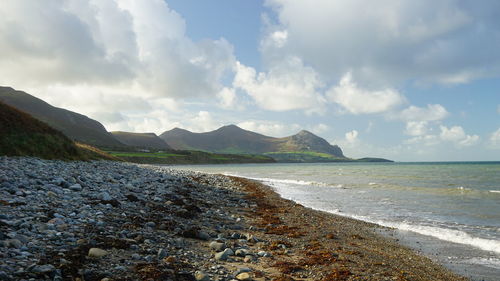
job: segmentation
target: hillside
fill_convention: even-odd
[[[331,145],[325,140],[307,131],[302,131],[295,135],[282,138],[275,138],[242,129],[234,125],[229,125],[210,132],[200,133],[195,133],[182,129],[177,128],[165,132],[159,136],[174,149],[197,150],[221,153],[265,154],[274,158],[272,153],[284,153],[313,152],[326,154],[332,157],[332,159],[340,158],[345,159],[341,149],[336,145]]]
[[[163,140],[153,133],[136,133],[117,131],[110,132],[117,140],[126,145],[140,148],[160,150],[171,150],[170,146]]]
[[[111,159],[115,160],[118,159],[90,146],[80,144],[76,144],[59,131],[52,128],[46,124],[15,108],[0,102],[0,155],[13,156],[29,156],[47,159],[78,160],[101,159]]]
[[[52,127],[62,132],[70,139],[96,146],[103,147],[121,147],[125,146],[117,140],[106,130],[102,124],[83,115],[67,110],[52,106],[44,101],[26,93],[21,91],[17,91],[9,87],[0,87],[0,101],[6,104],[28,113],[37,119],[46,123]]]

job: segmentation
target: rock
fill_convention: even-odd
[[[32,272],[42,274],[46,274],[52,272],[57,269],[53,266],[54,265],[48,264],[44,265],[37,265],[31,269]]]
[[[104,201],[111,201],[113,199],[108,192],[105,191],[100,194],[100,199]]]
[[[195,279],[198,281],[209,281],[210,279],[208,275],[202,271],[196,271],[194,275]]]
[[[239,249],[235,251],[235,255],[238,256],[239,256],[243,257],[248,255],[251,253],[246,249]]]
[[[109,253],[105,250],[98,248],[90,248],[88,254],[89,257],[93,257],[98,258],[102,257],[108,254]]]
[[[228,259],[228,257],[234,255],[234,252],[229,248],[227,248],[223,251],[215,254],[215,259],[218,260],[224,261]]]
[[[219,252],[223,251],[226,247],[224,243],[221,243],[219,242],[214,241],[209,244],[210,249],[215,250],[213,251]]]
[[[168,256],[168,252],[165,249],[161,248],[160,250],[159,248],[157,255],[158,259],[162,259]]]
[[[146,227],[153,228],[156,226],[156,223],[151,221],[149,223],[148,221],[145,225]]]
[[[245,257],[243,261],[246,263],[249,263],[253,261],[254,261],[254,257],[250,255],[248,255],[246,256]]]
[[[69,189],[75,191],[82,191],[82,186],[79,184],[75,184],[70,186],[69,185]]]
[[[251,272],[253,270],[250,268],[246,267],[243,267],[239,268],[235,271],[233,275],[236,276],[237,276],[241,273],[247,272]]]
[[[249,273],[247,272],[243,272],[245,273],[241,273],[236,276],[236,279],[242,281],[251,280],[251,277]]]
[[[271,254],[265,251],[259,251],[257,254],[258,256],[263,257],[270,257],[271,255]]]
[[[210,235],[208,233],[201,231],[199,231],[198,234],[198,238],[202,240],[208,240],[210,239]]]
[[[22,247],[22,242],[20,240],[16,239],[8,239],[3,241],[4,247],[11,248],[15,248],[17,249]]]

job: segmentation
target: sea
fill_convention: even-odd
[[[381,234],[391,236],[408,246],[455,271],[474,280],[500,280],[500,162],[458,162],[396,163],[369,163],[251,164],[174,166],[172,168],[237,176],[258,180],[271,187],[284,198],[289,199],[311,208],[357,219],[388,227],[395,230],[385,231],[381,230]]]

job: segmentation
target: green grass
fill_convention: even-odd
[[[269,152],[264,154],[273,158],[279,162],[336,162],[353,161],[346,158],[341,158],[325,153],[310,151],[282,151],[278,152]]]
[[[0,102],[0,155],[13,156],[26,156],[37,157],[45,159],[78,160],[105,159],[114,160],[119,160],[98,150],[90,146],[75,143],[58,130],[54,129],[45,123],[34,118],[30,115],[15,108]]]
[[[129,150],[127,151],[106,151],[111,155],[125,160],[131,162],[149,164],[217,164],[240,163],[266,163],[275,162],[271,157],[260,155],[228,154],[212,153],[201,151],[181,150],[162,152],[138,152]]]
[[[127,152],[111,151],[107,151],[108,154],[118,157],[144,157],[149,158],[147,157],[158,158],[181,157],[186,157],[186,155],[162,152]]]

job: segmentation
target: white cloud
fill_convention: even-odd
[[[491,144],[494,148],[500,148],[500,127],[499,129],[492,133],[489,139]]]
[[[283,137],[287,136],[292,135],[298,132],[302,128],[297,124],[286,124],[278,122],[273,121],[257,120],[250,120],[248,121],[244,121],[237,124],[241,128],[259,133],[264,135],[276,137]]]
[[[78,1],[74,0],[54,1],[42,1],[7,0],[2,2],[0,13],[0,51],[2,55],[0,62],[0,83],[20,88],[51,86],[55,84],[65,86],[69,89],[75,85],[111,86],[126,89],[134,88],[149,96],[184,97],[215,95],[222,87],[220,82],[225,73],[232,70],[234,64],[233,47],[224,39],[194,42],[185,35],[185,20],[161,0],[145,1],[132,0],[110,1]],[[92,95],[92,93],[81,93],[81,95]]]
[[[331,129],[330,126],[327,125],[322,123],[320,123],[311,127],[310,129],[313,133],[318,134],[322,134],[329,131]]]
[[[406,123],[406,129],[405,133],[411,136],[422,136],[427,134],[427,122],[425,121],[410,121]]]
[[[445,126],[440,126],[441,132],[439,136],[440,136],[441,140],[450,142],[454,143],[458,146],[468,146],[475,145],[479,140],[479,136],[477,135],[467,135],[464,131],[462,127],[458,126],[454,126],[450,128],[448,128]]]
[[[257,73],[254,68],[246,66],[238,62],[236,64],[236,75],[233,83],[234,87],[239,88],[245,91],[254,99],[258,106],[265,109],[275,111],[299,110],[312,111],[317,111],[321,110],[325,102],[324,98],[317,90],[323,85],[316,72],[311,68],[304,65],[301,60],[295,57],[291,57],[281,64],[273,66],[267,73],[262,72]]]
[[[410,106],[406,109],[402,110],[399,117],[406,121],[436,121],[441,120],[449,116],[448,112],[442,105],[438,104],[428,104],[426,108],[424,107]]]
[[[418,145],[422,144],[426,146],[432,146],[437,145],[441,143],[441,141],[437,135],[419,135],[407,140],[403,143],[407,144],[414,145]]]
[[[349,132],[348,131],[345,135],[345,138],[348,143],[353,144],[357,142],[358,140],[358,134],[359,134],[357,130],[353,130]]]
[[[348,73],[343,76],[338,85],[331,88],[326,94],[330,100],[341,105],[344,108],[351,113],[356,114],[365,114],[386,112],[387,111],[402,103],[405,99],[395,90],[391,89],[387,89],[375,91],[366,90],[361,88],[354,82],[350,73]]]
[[[500,5],[497,1],[488,1],[479,3],[456,0],[441,1],[425,0],[418,1],[408,0],[369,1],[357,0],[339,1],[323,0],[307,1],[269,0],[265,3],[276,12],[278,22],[269,24],[265,38],[270,38],[275,31],[287,32],[286,44],[267,44],[263,51],[271,54],[270,58],[277,61],[279,52],[285,57],[291,55],[298,56],[325,77],[337,78],[350,70],[361,85],[368,81],[372,83],[389,84],[410,79],[417,82],[465,83],[478,78],[496,76],[500,74],[500,55],[497,51],[500,47],[497,37],[498,17],[493,11],[499,11]]]
[[[229,109],[241,109],[243,108],[239,103],[238,105],[237,96],[234,89],[225,87],[216,95],[219,99],[219,104],[222,108]]]

